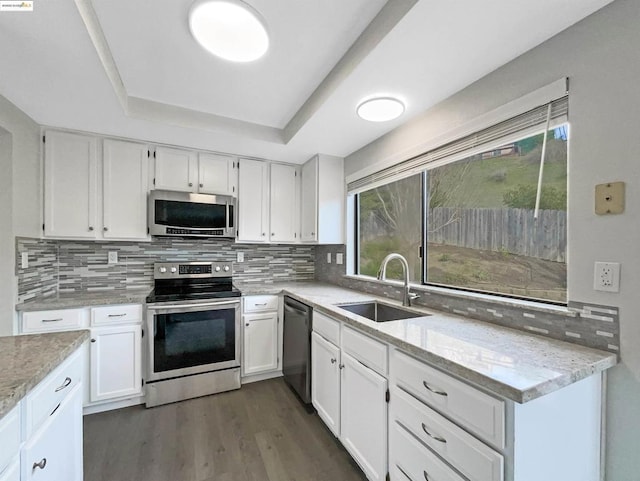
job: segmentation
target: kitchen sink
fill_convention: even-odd
[[[421,313],[406,309],[382,303],[375,301],[370,302],[346,304],[338,305],[337,307],[377,322],[384,322],[398,320],[428,316],[430,314]]]

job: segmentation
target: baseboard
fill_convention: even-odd
[[[244,384],[266,380],[275,378],[282,377],[282,371],[274,371],[270,372],[246,376],[241,378],[241,383]]]
[[[94,404],[83,407],[83,415],[89,415],[112,410],[119,409],[141,404],[144,404],[145,400],[144,396],[139,396],[137,397],[123,400],[115,401],[111,401],[98,404]]]

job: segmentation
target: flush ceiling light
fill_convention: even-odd
[[[358,106],[356,110],[357,113],[362,119],[374,122],[382,122],[392,120],[397,118],[404,113],[405,107],[403,102],[396,98],[390,97],[375,97],[361,102]]]
[[[235,62],[249,62],[264,56],[269,46],[269,39],[265,23],[259,13],[249,5],[240,0],[198,0],[192,5],[189,15],[189,26],[192,34],[198,43],[209,52],[223,59]]]

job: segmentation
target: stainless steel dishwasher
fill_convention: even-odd
[[[312,328],[312,308],[288,296],[284,296],[283,373],[285,382],[291,387],[308,409],[312,409],[311,404],[311,348],[310,344]]]

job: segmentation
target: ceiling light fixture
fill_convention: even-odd
[[[250,62],[256,60],[264,55],[269,48],[269,38],[264,20],[256,10],[246,3],[240,0],[197,0],[192,6],[189,13],[189,25],[191,33],[199,44],[209,52],[223,59],[235,62]]]
[[[357,107],[356,112],[362,119],[374,122],[382,122],[392,120],[397,118],[403,114],[405,110],[405,104],[397,98],[385,96],[370,98],[361,102]]]

